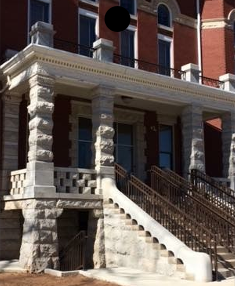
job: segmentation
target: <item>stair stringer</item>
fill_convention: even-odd
[[[152,237],[156,238],[160,244],[165,246],[168,252],[172,253],[174,257],[182,261],[185,267],[186,276],[192,277],[193,275],[195,281],[203,282],[207,282],[212,281],[212,269],[210,257],[206,253],[196,252],[192,250],[188,247],[181,241],[145,212],[117,189],[116,185],[114,180],[110,178],[103,178],[102,181],[102,185],[104,201],[112,200],[116,204],[127,214],[129,214],[131,218],[137,221],[138,225],[142,226],[144,230],[150,233]]]

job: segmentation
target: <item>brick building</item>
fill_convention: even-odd
[[[177,0],[36,0],[1,0],[0,5],[0,67],[1,99],[0,190],[1,197],[0,230],[0,260],[18,259],[21,266],[31,271],[40,271],[47,267],[60,268],[59,250],[63,252],[65,245],[81,231],[86,229],[88,236],[87,264],[93,267],[125,266],[140,267],[121,259],[116,252],[111,250],[115,238],[105,241],[105,235],[110,234],[110,222],[105,221],[104,214],[111,215],[102,203],[119,198],[109,192],[105,192],[106,180],[114,180],[114,162],[146,183],[150,181],[149,171],[152,165],[168,168],[186,178],[191,169],[201,170],[234,188],[235,170],[234,130],[235,126],[234,99],[235,84],[234,67],[234,37],[235,5],[233,0],[198,0],[193,1]],[[199,281],[212,279],[208,258],[192,252],[198,264],[205,266],[200,275],[184,255],[176,252],[180,245],[177,239],[168,243],[157,241],[185,265],[184,271]],[[118,33],[110,31],[103,20],[109,8],[118,5],[125,7],[131,15],[130,25],[125,31]],[[129,253],[127,257],[133,261],[147,258]],[[164,266],[167,274],[175,270]],[[151,233],[157,230],[157,226],[152,225]],[[129,210],[119,207],[129,214]]]

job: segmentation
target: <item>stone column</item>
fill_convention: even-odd
[[[31,27],[30,35],[31,37],[31,43],[45,46],[52,47],[53,47],[53,39],[55,32],[53,28],[53,25],[44,22],[38,21]]]
[[[222,116],[222,144],[223,164],[223,177],[231,179],[230,180],[230,186],[234,191],[235,189],[235,112],[229,112],[231,113],[227,113]]]
[[[234,92],[235,92],[235,75],[233,74],[228,74],[230,73],[223,75],[219,77],[219,80],[223,82],[223,86],[222,86],[225,91]]]
[[[57,217],[62,214],[63,209],[56,209],[56,201],[50,200],[27,200],[24,204],[23,212],[24,220],[22,243],[20,253],[20,257],[19,261],[21,266],[22,267],[30,272],[42,272],[46,268],[59,269],[58,245],[57,224]]]
[[[205,165],[204,142],[204,134],[203,127],[202,110],[202,106],[191,105],[193,106],[188,106],[184,108],[182,115],[182,119],[183,149],[183,159],[184,165],[183,169],[184,177],[187,177],[191,169],[197,169],[204,172],[205,170]]]
[[[114,177],[114,147],[113,138],[114,134],[113,121],[114,92],[114,88],[100,86],[93,91],[92,107],[93,139],[94,145],[93,156],[93,160],[97,174],[97,194],[102,193],[101,186],[101,181],[103,177]]]
[[[105,251],[105,244],[104,223],[104,217],[103,210],[97,209],[93,209],[95,210],[90,211],[88,225],[88,229],[87,233],[88,237],[86,255],[87,268],[103,268],[106,266]]]
[[[99,39],[93,43],[93,48],[94,50],[93,54],[93,58],[96,59],[101,60],[99,61],[113,62],[113,54],[114,50],[113,43],[114,42],[101,38]]]
[[[54,169],[52,147],[53,138],[52,134],[53,122],[52,116],[54,108],[53,98],[54,94],[54,81],[52,78],[40,75],[36,75],[29,80],[30,89],[30,104],[28,107],[28,111],[30,115],[29,130],[29,147],[27,168],[26,181],[27,180],[25,194],[33,196],[47,196],[55,193],[54,180]]]
[[[199,83],[199,73],[200,73],[198,65],[197,65],[190,63],[188,64],[187,64],[181,67],[181,71],[185,73],[182,74],[182,79],[188,81],[196,83]]]
[[[2,136],[2,163],[0,192],[0,196],[3,195],[9,194],[10,188],[10,172],[18,169],[18,147],[19,125],[19,106],[22,99],[20,94],[12,92],[8,92],[3,95],[2,101],[3,99],[3,120],[2,127],[3,125]]]

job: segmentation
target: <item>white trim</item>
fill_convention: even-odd
[[[80,38],[80,15],[90,18],[95,19],[96,21],[95,26],[95,30],[96,38],[99,38],[99,31],[98,18],[98,14],[81,8],[78,8],[78,41],[79,45],[81,41]]]
[[[30,1],[32,0],[28,0],[28,5],[27,14],[28,12],[27,17],[27,32],[28,30],[27,37],[27,44],[30,44],[30,38],[29,34],[31,29],[30,24]],[[51,24],[52,22],[52,0],[37,0],[35,1],[42,2],[49,4],[49,8],[48,23]]]
[[[96,19],[98,18],[98,14],[91,11],[80,8],[78,8],[79,15],[81,15],[92,18]]]
[[[137,16],[137,0],[133,0],[134,2],[134,14],[130,14],[130,17],[133,19],[137,19],[136,14]],[[119,0],[119,6],[121,6],[121,0]],[[127,0],[129,1],[131,0]]]
[[[158,34],[158,41],[159,39],[170,43],[170,68],[174,68],[174,51],[173,42],[173,38],[160,34]]]
[[[95,3],[94,1],[86,0],[81,0],[79,1],[87,4],[92,5],[96,7],[98,7],[99,6],[98,1],[99,0],[95,0]]]
[[[173,27],[163,26],[165,25],[159,24],[158,23],[158,28],[163,29],[168,31],[173,32]]]
[[[162,2],[160,2],[159,4],[158,2],[157,9],[157,22],[158,26],[160,25],[165,29],[167,30],[168,27],[168,29],[172,28],[173,24],[172,26],[173,21],[172,12],[170,8],[166,3]],[[162,5],[166,6],[169,12],[169,17],[170,27],[163,25],[158,23],[158,8],[161,4]]]

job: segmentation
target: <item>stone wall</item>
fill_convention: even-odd
[[[12,210],[10,211],[4,211],[0,213],[0,260],[4,260],[19,259],[20,250],[22,237],[23,219],[22,212],[21,210]]]

